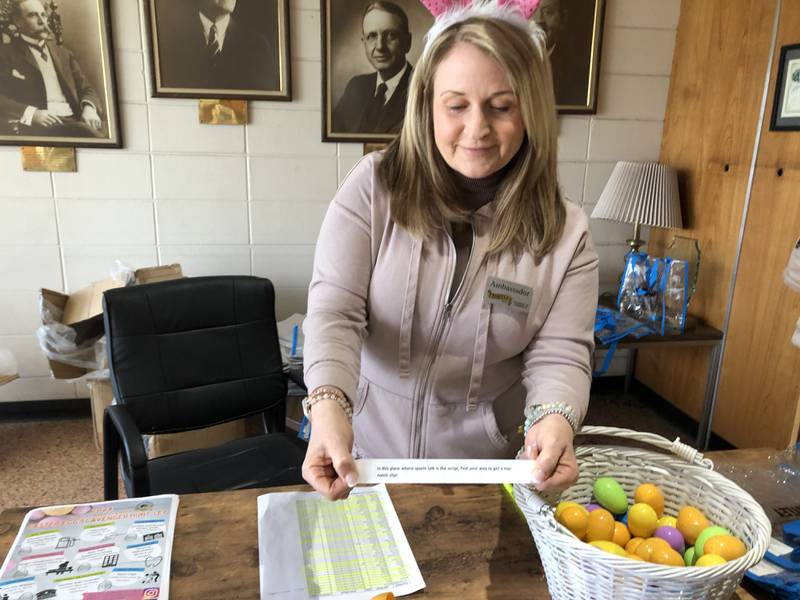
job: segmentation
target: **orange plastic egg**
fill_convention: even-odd
[[[585,539],[587,542],[598,541],[607,541],[611,542],[613,538],[615,529],[615,521],[613,515],[608,511],[604,509],[597,509],[588,514],[588,525]]]
[[[387,593],[382,593],[373,597],[371,600],[395,600],[395,597],[392,592],[385,592]]]
[[[568,506],[563,509],[558,517],[558,521],[573,533],[578,539],[583,539],[587,533],[589,514],[585,508],[577,504],[573,506]]]
[[[720,556],[727,561],[731,561],[740,558],[748,551],[744,543],[736,537],[729,535],[718,535],[710,538],[704,543],[704,554],[712,554]]]
[[[563,510],[571,506],[581,506],[577,502],[569,501],[564,501],[558,503],[556,507],[555,516],[556,520],[558,520]]]
[[[655,530],[658,517],[654,508],[648,504],[644,503],[636,503],[628,510],[628,527],[633,536],[647,538],[651,536]]]
[[[636,560],[639,561],[644,562],[644,559],[639,556],[635,554],[627,553],[626,557],[630,559]]]
[[[631,538],[630,532],[629,531],[625,524],[615,520],[614,528],[615,527],[612,540],[614,543],[624,548]]]
[[[650,562],[666,566],[670,566],[681,567],[685,566],[683,557],[676,551],[670,547],[667,548],[655,547],[651,553]]]
[[[625,550],[629,553],[635,553],[636,549],[641,543],[645,541],[644,538],[638,537],[633,537],[625,546]]]
[[[660,488],[653,484],[646,483],[638,486],[635,492],[634,499],[634,503],[645,503],[652,507],[655,511],[658,518],[663,517],[664,507],[664,496]]]
[[[686,541],[687,545],[694,545],[699,534],[710,525],[706,517],[698,508],[687,506],[681,509],[678,515],[677,522],[677,528],[681,533]]]
[[[639,544],[634,553],[641,557],[646,561],[651,562],[653,554],[656,553],[666,554],[667,550],[672,549],[667,542],[661,538],[651,537]]]

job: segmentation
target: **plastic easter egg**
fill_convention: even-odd
[[[718,555],[712,554],[706,554],[697,559],[695,563],[695,567],[706,567],[715,566],[723,564],[727,562],[724,558]]]
[[[695,547],[691,546],[685,551],[684,556],[684,561],[686,566],[693,566],[696,558],[695,553]]]
[[[586,536],[585,538],[587,542],[598,541],[607,541],[611,542],[613,538],[615,526],[613,516],[606,510],[601,508],[591,512],[588,517],[588,524]]]
[[[649,504],[641,503],[636,503],[628,510],[628,520],[627,525],[631,532],[634,536],[646,538],[651,537],[656,528],[656,523],[658,518],[655,510]]]
[[[677,529],[677,518],[670,516],[664,516],[659,518],[657,522],[657,528],[663,526],[668,526],[673,527]]]
[[[704,555],[709,554],[719,555],[727,561],[735,560],[744,555],[747,551],[745,544],[739,539],[730,535],[718,535],[709,538],[704,545]]]
[[[614,523],[614,531],[612,541],[619,546],[624,548],[631,538],[630,532],[627,527],[623,524],[618,521]]]
[[[382,593],[375,596],[370,600],[395,600],[395,595],[391,592],[385,592],[387,593]]]
[[[660,538],[651,537],[639,544],[634,553],[642,558],[646,561],[650,562],[654,553],[659,553],[664,554],[671,548],[667,542]]]
[[[627,553],[627,558],[642,562],[645,562],[644,559],[639,556],[635,554]]]
[[[627,555],[624,549],[613,542],[601,540],[589,542],[589,544],[603,551],[619,556],[625,557]]]
[[[585,506],[585,507],[588,512],[592,512],[592,511],[602,507],[598,504],[594,503],[590,503]]]
[[[569,506],[564,508],[559,516],[558,521],[573,533],[579,539],[583,539],[587,532],[589,513],[581,506],[576,504],[573,506]]]
[[[699,557],[703,556],[706,552],[704,548],[705,543],[711,538],[715,536],[725,535],[730,536],[730,531],[722,527],[716,526],[711,526],[703,530],[697,538],[695,545],[696,556]]]
[[[615,479],[608,477],[601,477],[596,480],[593,487],[594,497],[601,506],[614,514],[620,514],[625,513],[628,507],[628,502],[627,497],[621,485]]]
[[[626,510],[626,513],[619,515],[615,515],[616,520],[622,523],[627,526],[628,526],[628,513]]]
[[[666,566],[683,567],[685,566],[684,559],[680,554],[670,547],[665,548],[662,547],[658,548],[654,548],[653,552],[651,553],[650,562]]]
[[[563,502],[559,502],[556,507],[555,516],[556,520],[558,520],[563,510],[571,506],[581,506],[577,502],[569,501],[565,501]]]
[[[625,546],[625,550],[629,553],[635,553],[636,549],[641,543],[645,541],[644,538],[638,537],[633,537]]]
[[[655,511],[658,517],[659,518],[663,516],[664,510],[664,496],[660,488],[653,484],[646,483],[639,486],[637,488],[634,495],[634,503],[644,503],[650,505]]]
[[[667,526],[662,526],[655,529],[654,536],[663,539],[668,542],[671,547],[676,551],[683,554],[685,547],[685,541],[680,531],[673,527]]]
[[[710,526],[710,524],[703,513],[698,508],[687,506],[682,508],[679,512],[677,520],[677,528],[684,537],[687,544],[695,544],[697,538],[703,530]]]

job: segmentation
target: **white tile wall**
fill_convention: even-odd
[[[251,122],[244,127],[198,125],[196,100],[149,98],[149,51],[143,44],[141,0],[111,0],[117,80],[125,146],[122,150],[78,150],[78,173],[68,174],[27,173],[21,170],[18,148],[0,148],[0,347],[14,349],[23,378],[0,388],[0,402],[75,397],[86,389],[47,378],[47,368],[35,345],[34,332],[37,325],[36,292],[41,286],[70,291],[107,276],[114,258],[135,267],[180,261],[187,275],[238,273],[271,277],[276,284],[278,316],[305,311],[306,291],[311,274],[316,235],[335,188],[361,156],[361,144],[321,144],[321,88],[320,17],[318,0],[293,0],[291,14],[293,102],[250,102]],[[564,117],[560,121],[559,173],[564,194],[590,213],[617,159],[650,160],[658,158],[680,0],[607,0],[597,115]],[[601,261],[601,288],[611,291],[616,285],[630,231],[624,226],[599,222],[591,225]]]

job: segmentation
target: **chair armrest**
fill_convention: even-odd
[[[123,405],[111,405],[105,409],[104,418],[104,494],[106,500],[118,499],[118,457],[121,452],[123,468],[127,471],[135,496],[145,496],[150,494],[149,477],[147,467],[148,460],[141,434],[135,422]]]

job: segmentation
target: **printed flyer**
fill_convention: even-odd
[[[35,509],[27,513],[13,545],[0,570],[0,600],[168,600],[170,559],[179,497],[175,495],[154,496],[88,504],[57,506]]]

